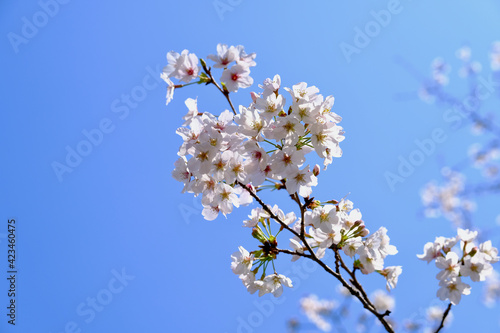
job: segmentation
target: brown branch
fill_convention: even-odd
[[[201,62],[203,69],[210,79],[211,80],[206,83],[208,84],[213,83],[222,94],[224,95],[228,102],[231,108],[234,115],[236,115],[237,114],[231,100],[229,96],[229,91],[226,90],[228,89],[222,89],[215,79],[213,77],[211,71],[211,69],[207,67],[205,62],[201,60]]]
[[[356,287],[351,286],[344,278],[341,274],[335,271],[318,258],[306,239],[304,234],[301,235],[291,228],[272,212],[268,206],[250,189],[238,180],[234,182],[244,189],[258,202],[267,213],[285,229],[289,231],[300,239],[310,254],[301,253],[285,250],[278,250],[283,253],[302,256],[314,261],[322,267],[325,271],[333,276],[354,296],[362,303],[363,307],[376,316],[388,333],[394,333],[394,331],[388,322],[386,321],[385,316],[389,315],[390,311],[380,314],[368,298],[366,294],[353,273],[346,267],[341,258],[340,261],[350,274],[351,276],[351,281]],[[304,228],[304,222],[305,206],[301,204],[297,194],[291,197],[300,205],[302,220],[301,228]]]
[[[370,302],[365,300],[365,296],[355,287],[351,286],[341,275],[334,271],[327,265],[322,261],[317,258],[313,251],[312,255],[302,254],[296,252],[285,250],[279,250],[280,252],[289,254],[302,256],[314,261],[320,265],[326,272],[332,275],[339,280],[344,287],[354,296],[362,303],[363,307],[376,316],[378,320],[382,323],[387,332],[394,333],[394,331],[390,325],[384,317],[390,315],[390,311],[385,311],[387,312],[381,314],[377,312],[376,308]]]
[[[451,309],[452,305],[453,304],[449,303],[445,311],[441,320],[440,325],[436,330],[435,333],[438,333],[444,326],[444,324],[445,320],[449,313]]]
[[[350,280],[356,288],[360,291],[367,303],[374,307],[360,283],[359,283],[355,274],[355,270],[352,271],[347,267],[342,258],[338,252],[338,250],[333,250],[337,259],[338,261],[339,259],[342,268],[348,273],[351,278]]]
[[[300,235],[292,229],[277,216],[273,213],[269,207],[250,189],[245,185],[239,181],[237,179],[234,183],[240,186],[248,192],[262,207],[270,216],[270,217],[276,221],[285,229],[289,231],[295,235],[296,236],[300,238]]]

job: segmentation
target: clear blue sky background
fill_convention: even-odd
[[[178,90],[171,105],[165,106],[165,85],[158,81],[167,51],[188,49],[202,57],[215,52],[216,43],[243,44],[249,52],[257,52],[257,65],[251,72],[257,84],[279,72],[286,87],[302,81],[318,86],[324,95],[336,96],[335,112],[342,116],[347,139],[341,144],[345,155],[322,174],[314,195],[323,198],[341,198],[349,193],[371,231],[386,225],[392,241],[401,252],[387,263],[405,267],[395,294],[397,301],[396,319],[406,318],[433,303],[437,288],[436,269],[414,257],[436,235],[453,236],[449,222],[419,218],[419,188],[439,174],[438,156],[463,156],[468,140],[467,129],[452,131],[442,118],[442,109],[419,102],[415,94],[421,82],[395,61],[399,56],[426,75],[431,61],[439,55],[453,60],[455,49],[468,42],[478,60],[486,61],[491,42],[500,39],[500,5],[495,1],[400,1],[401,10],[348,64],[339,47],[342,42],[353,44],[356,26],[363,29],[373,18],[369,11],[387,9],[388,1],[353,2],[299,1],[220,1],[231,9],[219,15],[212,1],[70,1],[47,9],[53,16],[40,14],[44,2],[4,0],[0,5],[0,115],[0,142],[3,159],[0,169],[1,207],[0,242],[1,276],[6,277],[6,219],[16,218],[18,235],[17,326],[6,324],[7,281],[0,282],[0,331],[29,333],[94,332],[237,332],[242,321],[260,312],[263,323],[247,332],[284,332],[286,320],[299,314],[298,299],[312,291],[323,297],[335,297],[335,280],[318,270],[297,282],[295,288],[284,292],[283,302],[263,311],[258,309],[272,297],[249,295],[229,267],[231,253],[242,243],[249,249],[257,245],[241,225],[249,208],[240,209],[228,217],[209,222],[202,220],[199,202],[190,195],[180,195],[182,186],[170,177],[181,139],[174,133],[186,111],[183,100],[198,96],[200,109],[217,113],[227,107],[212,86]],[[383,178],[386,171],[396,172],[399,155],[408,156],[416,147],[414,141],[430,137],[433,128],[444,128],[448,138],[414,173],[392,191]],[[474,282],[472,291],[455,310],[454,332],[475,331],[498,332],[498,308],[486,309],[478,305],[482,287]],[[55,162],[64,163],[69,150],[78,148],[92,150],[59,179],[51,166]],[[81,146],[86,134],[99,127],[108,131],[91,146]],[[491,224],[498,212],[483,206],[481,223]],[[384,288],[383,278],[365,279],[369,290]],[[280,258],[277,269],[283,272],[290,268],[289,258]],[[247,105],[249,88],[236,96],[236,102]],[[26,37],[17,47],[9,39],[13,33],[22,37],[23,29]],[[106,304],[94,312],[89,304],[96,297]],[[121,99],[133,92],[138,98],[128,106]],[[394,97],[401,93],[408,97],[400,101]],[[284,237],[280,243],[284,248],[289,242]],[[28,28],[36,20],[38,28]]]

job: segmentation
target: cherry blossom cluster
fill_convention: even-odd
[[[479,143],[472,144],[469,148],[468,153],[469,156],[472,161],[472,166],[477,169],[480,170],[482,175],[488,179],[493,179],[497,178],[500,174],[500,166],[498,162],[500,159],[500,149],[497,142],[494,142],[492,145],[486,146]]]
[[[418,93],[419,97],[426,102],[434,102],[441,93],[441,88],[445,86],[449,83],[449,78],[451,71],[451,65],[442,58],[438,57],[431,62],[431,75],[430,80],[424,82]],[[480,73],[484,68],[479,61],[473,61],[471,57],[472,53],[469,46],[464,46],[456,51],[456,57],[460,60],[461,64],[458,73],[459,77],[468,78]],[[489,54],[490,60],[490,67],[493,72],[500,71],[500,40],[492,43],[491,50]]]
[[[260,207],[254,208],[249,216],[249,220],[245,220],[243,226],[252,228],[252,236],[260,242],[259,250],[253,251],[249,253],[246,249],[240,246],[238,251],[231,256],[232,261],[231,266],[233,273],[237,274],[244,285],[251,294],[259,290],[259,296],[269,293],[272,293],[275,297],[279,297],[283,291],[283,285],[290,288],[292,287],[292,281],[287,277],[281,274],[276,273],[274,262],[279,252],[277,249],[277,234],[273,235],[272,231],[271,214],[287,225],[294,222],[296,219],[295,213],[292,212],[285,215],[282,210],[276,205],[268,210],[269,212]],[[274,273],[265,275],[269,271],[268,266],[270,263],[273,268]],[[263,270],[260,278],[255,278],[259,275],[259,270]]]
[[[341,332],[345,331],[344,325],[350,314],[356,321],[356,332],[366,332],[373,323],[364,310],[358,314],[351,312],[350,305],[350,300],[353,296],[349,291],[341,285],[338,285],[336,290],[339,295],[334,299],[320,299],[316,294],[311,294],[300,299],[300,308],[310,322],[315,325],[317,329],[326,332],[331,332],[333,327],[337,331]],[[393,297],[383,290],[378,289],[371,293],[370,298],[378,311],[382,313],[386,311],[393,311],[396,304],[394,297]],[[291,326],[299,332],[301,324],[296,318],[290,321]]]
[[[177,154],[181,157],[175,162],[174,178],[184,183],[184,192],[191,192],[197,195],[202,194],[203,216],[208,220],[214,220],[220,212],[226,215],[232,211],[232,207],[250,203],[248,193],[235,185],[240,183],[257,188],[267,180],[276,188],[284,188],[291,194],[296,192],[303,197],[308,197],[312,192],[312,186],[316,186],[319,169],[312,170],[306,162],[305,155],[314,151],[323,159],[325,166],[332,162],[333,157],[340,157],[342,153],[338,143],[344,139],[342,128],[336,124],[342,119],[330,110],[334,100],[332,96],[324,98],[316,87],[308,87],[306,83],[301,83],[285,89],[291,96],[292,103],[287,109],[285,105],[285,97],[279,93],[280,78],[277,74],[273,80],[267,78],[262,86],[263,92],[259,94],[253,92],[253,100],[249,107],[240,106],[239,111],[235,116],[228,109],[217,117],[208,112],[199,113],[196,100],[189,99],[185,102],[189,111],[184,118],[185,124],[176,131],[184,141]],[[169,53],[171,59],[178,59],[163,71],[176,78],[176,73],[194,73],[199,73],[192,61],[181,60],[194,58],[186,50],[181,55]],[[233,67],[224,70],[232,73],[225,85],[229,89],[233,87],[246,87],[249,80],[243,80],[249,73],[235,73],[244,65],[238,61]],[[218,46],[219,55],[208,58],[217,60],[216,66],[222,66],[235,57],[228,55],[233,48]],[[229,78],[223,72],[221,80]],[[241,192],[248,197],[242,199]],[[179,74],[182,79],[188,80]]]
[[[342,199],[338,204],[314,202],[310,205],[316,208],[308,209],[304,215],[304,222],[292,212],[286,214],[276,205],[268,210],[282,222],[297,234],[289,240],[293,255],[291,260],[295,261],[306,253],[308,246],[314,250],[316,258],[322,259],[328,249],[336,249],[341,250],[349,257],[354,259],[354,267],[364,274],[376,272],[383,276],[386,280],[386,289],[395,288],[402,270],[402,266],[394,266],[384,267],[384,260],[387,255],[393,255],[397,253],[396,247],[389,244],[390,239],[387,235],[387,229],[383,227],[371,235],[361,219],[360,209],[353,209],[353,203],[349,200]],[[260,267],[264,267],[264,273],[269,261],[273,262],[278,252],[273,252],[277,245],[277,238],[271,234],[271,214],[261,207],[257,207],[252,210],[248,220],[243,221],[243,226],[252,228],[252,235],[262,243],[261,250],[249,252],[243,248],[233,254],[232,268],[234,273],[238,275],[249,292],[253,293],[258,290],[260,295],[270,292],[276,295],[274,291],[279,295],[282,289],[278,287],[282,281],[287,286],[291,286],[291,281],[285,277],[280,275],[267,276],[263,274],[260,280],[254,279]],[[307,247],[299,237],[302,227],[307,228],[303,239],[307,239]],[[274,284],[272,289],[266,282],[272,280]],[[246,266],[245,270],[239,269]]]
[[[320,259],[324,257],[326,250],[334,247],[343,251],[345,255],[354,259],[354,266],[364,274],[369,274],[376,271],[385,277],[387,281],[387,289],[394,288],[402,271],[402,266],[392,266],[384,268],[384,260],[387,255],[394,255],[398,252],[395,246],[389,244],[390,239],[387,235],[387,230],[384,226],[369,236],[369,231],[365,226],[359,209],[353,209],[353,203],[349,200],[342,199],[337,205],[331,204],[324,204],[306,212],[304,218],[304,224],[309,227],[307,234],[309,245],[316,250],[316,256]],[[296,235],[290,242],[290,246],[298,253],[303,253],[307,249]],[[301,225],[299,220],[293,227],[298,232]],[[296,260],[301,257],[296,255],[291,260]]]
[[[328,250],[335,255],[336,272],[327,267],[328,272],[334,276],[374,314],[390,332],[390,326],[384,318],[393,306],[385,306],[376,293],[373,304],[355,277],[356,270],[366,274],[376,272],[385,278],[387,290],[395,287],[402,270],[401,266],[384,266],[385,257],[398,253],[396,247],[391,244],[384,226],[371,235],[365,226],[360,211],[348,200],[320,202],[312,197],[312,187],[317,185],[320,166],[307,161],[306,157],[315,155],[323,161],[324,169],[343,153],[339,145],[344,140],[343,129],[338,124],[342,118],[332,111],[334,96],[323,97],[316,87],[303,82],[282,89],[280,75],[264,80],[259,92],[251,92],[251,102],[246,106],[233,107],[229,94],[252,85],[249,68],[255,65],[255,54],[246,54],[243,47],[218,44],[216,54],[207,56],[213,63],[214,69],[223,69],[218,83],[206,62],[187,50],[177,53],[173,51],[167,54],[168,64],[161,75],[167,84],[167,104],[172,100],[174,90],[192,84],[213,84],[228,101],[231,110],[223,110],[219,115],[198,111],[198,100],[189,98],[185,101],[188,111],[183,118],[185,123],[176,132],[182,139],[172,176],[184,185],[183,191],[201,196],[202,214],[206,220],[214,220],[221,212],[225,217],[236,207],[257,202],[260,206],[252,209],[248,219],[243,222],[244,227],[251,228],[251,236],[259,241],[258,249],[250,251],[241,246],[231,255],[231,268],[251,294],[258,292],[259,296],[270,293],[277,297],[283,293],[283,286],[292,288],[292,280],[276,271],[275,262],[280,253],[292,255],[292,261],[305,257],[321,264]],[[278,206],[265,205],[257,194],[266,189],[285,192],[300,208],[299,217],[293,212],[285,213]],[[285,229],[293,234],[290,243],[291,250],[278,248],[278,235]],[[351,269],[342,261],[341,252],[352,259]],[[340,273],[340,265],[349,276],[350,286]],[[174,84],[171,79],[179,80],[180,84]]]
[[[471,49],[466,46],[459,49],[456,53],[459,63],[456,67],[458,76],[467,80],[466,96],[460,97],[455,96],[445,86],[452,74],[451,65],[440,58],[432,63],[431,79],[424,83],[419,96],[427,102],[435,101],[447,108],[442,117],[456,129],[469,124],[475,142],[470,145],[466,157],[462,157],[451,167],[442,167],[442,175],[445,181],[440,184],[434,181],[426,185],[421,194],[426,216],[431,217],[443,216],[457,226],[466,229],[475,229],[480,226],[474,226],[474,213],[480,195],[489,194],[497,194],[500,189],[499,183],[500,169],[500,152],[499,148],[500,130],[496,116],[490,105],[494,96],[498,98],[498,83],[500,79],[500,42],[496,41],[492,45],[489,55],[489,62],[480,62],[473,60]],[[436,250],[436,264],[441,265],[439,293],[443,299],[449,298],[455,305],[460,299],[460,295],[470,293],[470,286],[462,282],[463,277],[470,276],[472,281],[484,281],[484,301],[487,306],[494,304],[500,297],[500,281],[498,273],[493,270],[491,264],[497,261],[496,250],[489,241],[481,244],[476,240],[467,244],[467,248],[459,248],[453,255],[438,249],[444,238],[438,238],[433,246],[428,245],[430,250]],[[494,249],[492,259],[482,253],[485,247]],[[462,245],[465,241],[458,236],[448,245],[442,245],[446,248],[456,243],[458,247],[458,240]],[[457,278],[448,277],[444,266],[448,268]],[[481,233],[483,237],[492,230],[490,226],[488,231]],[[500,223],[500,214],[497,218],[497,227]],[[489,68],[490,72],[484,74]],[[451,281],[457,281],[456,285]]]
[[[478,244],[476,240],[479,232],[459,228],[456,236],[451,238],[439,237],[433,242],[428,242],[424,247],[424,253],[416,256],[420,259],[429,262],[435,260],[436,267],[441,270],[436,277],[439,281],[439,288],[436,295],[442,300],[449,300],[452,304],[457,305],[461,299],[461,295],[470,295],[471,286],[461,281],[463,277],[469,277],[473,282],[484,281],[493,271],[492,264],[499,260],[497,248],[493,247],[491,241],[488,241]],[[456,245],[459,245],[455,251]]]
[[[442,168],[442,174],[445,179],[445,183],[440,185],[433,181],[425,185],[421,192],[421,199],[424,206],[424,212],[427,217],[435,218],[442,215],[457,226],[461,226],[464,224],[465,216],[476,209],[476,204],[471,200],[467,198],[464,192],[465,188],[465,175],[459,172],[454,171],[449,168]]]
[[[241,45],[228,47],[226,44],[217,44],[217,55],[209,55],[207,58],[215,62],[214,68],[224,68],[220,79],[229,91],[235,92],[240,88],[245,88],[250,87],[253,83],[253,78],[249,77],[251,67],[256,65],[255,59],[256,53],[247,54]],[[161,77],[167,84],[167,106],[173,98],[175,87],[182,87],[182,85],[178,86],[171,81],[171,77],[183,82],[188,83],[197,78],[200,80],[195,83],[204,83],[209,82],[205,72],[200,74],[201,68],[200,63],[196,55],[184,49],[180,54],[174,51],[170,51],[167,55],[168,65],[164,67]],[[230,63],[234,65],[229,67]]]
[[[331,324],[326,319],[332,315],[332,311],[336,309],[338,305],[335,301],[329,300],[319,299],[318,296],[313,294],[306,297],[303,297],[300,301],[300,306],[302,310],[309,320],[319,329],[323,331],[327,332],[331,330]]]

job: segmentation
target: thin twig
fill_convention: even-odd
[[[339,260],[342,268],[348,273],[351,278],[351,281],[356,288],[360,291],[367,302],[368,303],[373,306],[366,293],[359,282],[357,280],[354,269],[352,272],[348,267],[347,267],[342,258],[338,252],[338,250],[333,250],[337,259]]]
[[[446,309],[441,320],[440,325],[436,330],[435,333],[438,333],[444,326],[444,324],[445,320],[449,313],[451,309],[452,305],[450,302]]]
[[[240,186],[248,192],[262,207],[270,216],[270,217],[276,221],[285,229],[289,231],[295,235],[296,236],[300,238],[300,236],[297,232],[292,229],[277,216],[273,213],[269,207],[250,189],[245,185],[239,181],[237,179],[234,183]]]
[[[229,96],[229,91],[225,90],[227,89],[222,89],[215,79],[213,77],[210,68],[207,68],[206,64],[203,60],[201,63],[204,70],[210,79],[210,81],[206,84],[212,83],[217,87],[220,92],[224,95],[228,102],[231,108],[234,115],[236,115],[237,114],[231,100]]]
[[[285,250],[281,250],[279,252],[302,256],[314,261],[318,264],[328,273],[335,277],[346,289],[362,303],[363,307],[376,316],[388,333],[394,333],[394,331],[385,318],[385,316],[390,315],[390,310],[382,314],[378,313],[377,310],[369,300],[366,294],[354,275],[353,279],[350,280],[357,286],[353,287],[343,278],[343,276],[335,271],[318,258],[306,239],[305,234],[301,235],[287,225],[277,216],[270,209],[254,192],[238,180],[234,182],[244,189],[256,200],[267,213],[285,229],[289,231],[300,239],[310,254],[302,254]],[[303,218],[305,211],[305,207],[300,203],[301,211],[301,215]],[[294,200],[300,202],[298,195]],[[346,267],[349,272],[350,270]]]

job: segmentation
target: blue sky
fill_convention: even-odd
[[[279,73],[285,87],[303,81],[317,86],[324,95],[335,95],[335,112],[342,116],[347,139],[340,145],[345,153],[324,172],[314,193],[318,197],[341,198],[347,195],[362,212],[368,228],[375,230],[383,224],[400,252],[388,264],[403,266],[404,272],[394,293],[397,302],[396,319],[406,318],[433,303],[437,288],[436,269],[416,259],[424,244],[438,235],[453,236],[455,232],[445,220],[431,220],[420,217],[419,191],[426,182],[438,176],[441,157],[463,156],[469,141],[467,129],[453,130],[443,119],[443,109],[421,102],[415,95],[422,81],[398,63],[399,58],[425,76],[433,59],[439,55],[452,60],[457,49],[467,42],[476,58],[486,64],[491,42],[500,39],[500,5],[494,1],[373,1],[365,3],[282,1],[273,2],[236,0],[200,1],[85,2],[72,0],[8,1],[0,3],[1,110],[0,139],[4,160],[0,169],[2,220],[0,246],[5,258],[1,273],[6,275],[6,220],[14,217],[17,222],[17,326],[8,325],[5,315],[7,282],[0,283],[1,332],[14,332],[237,332],[250,316],[260,313],[263,321],[249,332],[285,332],[285,321],[299,314],[298,301],[305,294],[316,293],[323,297],[335,297],[335,280],[318,270],[305,275],[293,290],[285,290],[284,297],[275,304],[269,295],[261,298],[248,294],[229,268],[230,256],[240,245],[257,246],[241,223],[250,210],[245,208],[211,222],[202,220],[199,201],[188,194],[180,195],[182,185],[172,179],[171,172],[181,140],[175,133],[185,113],[184,99],[197,96],[200,109],[216,113],[228,107],[213,87],[196,86],[176,91],[172,104],[165,106],[166,86],[158,79],[167,51],[187,49],[201,57],[214,53],[217,43],[244,45],[248,52],[257,52],[257,66],[251,70],[256,84]],[[498,330],[498,310],[479,307],[481,286],[474,282],[472,291],[455,310],[454,331],[474,329],[487,332]],[[442,128],[447,138],[411,175],[391,189],[383,176],[387,171],[396,172],[400,156],[406,157],[417,148],[415,141],[431,137],[433,129]],[[348,58],[340,46],[347,44],[356,46],[356,32],[376,20],[372,11],[395,9],[389,20]],[[498,212],[486,205],[480,212],[481,223],[492,224]],[[369,290],[385,287],[382,278],[365,279]],[[248,88],[235,96],[235,102],[247,105],[250,101]],[[292,268],[287,257],[277,261],[283,272]],[[54,172],[54,165],[65,165],[64,171]],[[73,153],[78,150],[85,152],[78,158]]]

